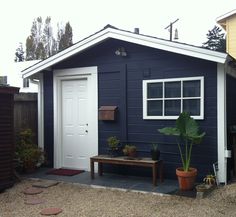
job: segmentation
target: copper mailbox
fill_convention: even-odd
[[[101,106],[99,109],[99,120],[108,121],[112,121],[116,120],[117,106]]]

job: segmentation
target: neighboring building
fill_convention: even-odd
[[[236,123],[236,105],[235,101],[236,93],[236,70],[230,67],[236,62],[232,57],[227,54],[202,48],[118,29],[108,24],[105,28],[64,50],[42,61],[23,71],[23,78],[36,78],[40,80],[41,114],[40,120],[41,124],[39,139],[47,154],[50,165],[56,168],[76,168],[89,170],[89,158],[93,155],[107,153],[107,138],[111,136],[117,136],[124,144],[129,143],[136,145],[140,156],[150,156],[151,143],[158,143],[165,166],[165,178],[175,178],[175,168],[181,165],[178,148],[174,139],[161,134],[156,130],[166,126],[173,126],[179,114],[183,111],[188,111],[198,122],[202,131],[207,132],[203,143],[194,147],[191,164],[199,170],[199,181],[211,171],[213,163],[218,162],[219,169],[218,178],[221,183],[227,183],[227,158],[230,154],[227,150],[227,122]],[[98,113],[100,106],[118,106],[116,121],[108,121],[98,120]],[[127,168],[119,172],[130,174],[139,174],[140,170],[136,168]],[[148,173],[145,169],[142,173]]]
[[[233,10],[217,18],[217,23],[223,27],[226,32],[226,49],[227,53],[229,53],[232,57],[236,58],[236,10]]]
[[[24,69],[29,67],[39,62],[39,60],[35,60],[31,61],[19,62],[14,62],[9,66],[7,71],[2,73],[1,72],[1,77],[4,78],[5,82],[6,83],[11,86],[20,88],[20,92],[29,92],[33,93],[33,92],[37,93],[38,91],[38,86],[37,82],[32,81],[27,78],[24,79],[23,80],[21,71]]]

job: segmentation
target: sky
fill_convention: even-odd
[[[236,9],[235,0],[166,0],[73,0],[17,0],[2,0],[0,3],[0,24],[1,32],[0,43],[1,53],[0,74],[8,74],[9,65],[13,63],[15,55],[14,54],[19,42],[25,43],[26,39],[29,35],[33,20],[40,15],[44,20],[47,16],[51,16],[51,22],[55,25],[54,32],[55,34],[57,30],[56,25],[59,22],[65,23],[69,21],[73,30],[73,41],[74,43],[101,29],[108,24],[115,26],[121,29],[132,31],[136,28],[140,28],[140,33],[166,39],[169,39],[169,31],[164,28],[177,19],[180,20],[173,25],[173,29],[178,28],[179,42],[200,46],[206,41],[206,35],[208,31],[213,28],[216,23],[216,18],[232,10]]]

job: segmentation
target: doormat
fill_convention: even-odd
[[[73,176],[84,172],[84,170],[78,170],[66,169],[61,168],[57,169],[53,169],[47,172],[46,173],[46,174],[51,175],[67,176]]]

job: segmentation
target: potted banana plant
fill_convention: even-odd
[[[176,169],[176,174],[178,178],[180,190],[189,190],[193,189],[194,184],[197,174],[197,169],[192,167],[190,167],[191,160],[192,150],[193,145],[201,143],[202,140],[205,135],[205,132],[201,133],[199,133],[199,127],[197,123],[188,113],[184,112],[180,114],[180,115],[176,121],[176,123],[175,127],[166,127],[158,130],[159,132],[165,134],[163,135],[176,136],[177,138],[177,143],[179,150],[182,163],[182,167]]]

